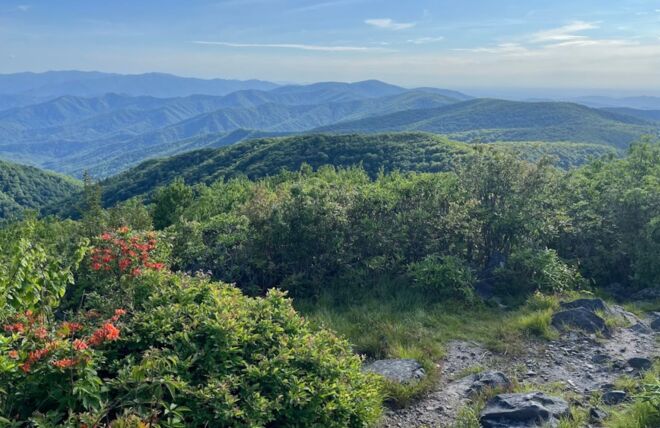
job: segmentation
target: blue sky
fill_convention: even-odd
[[[580,88],[655,93],[660,92],[660,0],[528,0],[524,1],[502,0],[183,0],[60,0],[0,0],[0,73],[57,69],[78,69],[134,73],[157,71],[200,77],[257,78],[277,81],[304,82],[327,80],[352,81],[375,78],[407,86],[427,85],[458,88]]]

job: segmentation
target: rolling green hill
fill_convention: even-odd
[[[402,133],[398,134],[329,136],[317,135],[260,139],[242,142],[225,148],[197,150],[172,157],[147,161],[134,168],[103,181],[104,203],[108,205],[139,195],[148,194],[157,187],[168,183],[179,176],[189,183],[210,183],[224,177],[228,178],[243,175],[253,179],[276,174],[282,170],[297,171],[304,162],[315,168],[323,165],[348,166],[361,164],[370,174],[375,175],[382,168],[386,171],[398,170],[434,172],[448,170],[456,157],[472,151],[468,145],[452,142],[442,137],[421,133]]]
[[[609,146],[593,144],[562,142],[498,142],[486,144],[498,149],[510,151],[520,158],[533,162],[538,160],[545,156],[549,156],[556,160],[556,165],[563,169],[568,169],[581,166],[592,159],[610,155],[615,156],[620,155],[620,151],[613,147]]]
[[[363,135],[309,135],[279,138],[263,138],[245,141],[227,147],[189,151],[179,155],[146,161],[131,169],[102,181],[104,193],[104,204],[108,206],[135,196],[147,195],[159,186],[165,185],[178,177],[183,178],[188,184],[211,183],[221,178],[245,176],[253,179],[278,174],[281,170],[297,171],[304,162],[316,169],[323,165],[333,165],[339,167],[362,165],[368,173],[374,176],[382,169],[386,172],[395,170],[406,171],[433,172],[449,170],[458,158],[475,150],[472,145],[455,142],[441,136],[418,132]],[[566,168],[580,165],[592,158],[617,153],[613,147],[570,143],[503,142],[490,144],[498,149],[512,151],[523,159],[536,160],[545,154],[557,158],[557,165]],[[196,145],[214,144],[226,137],[205,136],[201,142],[191,139],[180,144],[191,149]],[[241,133],[233,139],[256,136]]]
[[[40,170],[33,167],[0,161],[0,220],[17,217],[26,209],[38,209],[56,202],[77,192],[80,188],[80,183],[70,178]]]
[[[637,109],[622,107],[615,107],[613,108],[603,108],[602,110],[622,115],[626,115],[638,118],[639,119],[655,122],[660,122],[660,110],[647,110]]]
[[[605,144],[623,148],[644,134],[658,134],[660,128],[652,122],[626,115],[589,108],[578,104],[550,102],[520,102],[489,99],[477,99],[437,108],[411,110],[340,123],[316,129],[320,132],[379,132],[402,131],[424,131],[449,135],[452,138],[464,141],[480,140],[485,142],[504,141],[567,141],[585,143]]]

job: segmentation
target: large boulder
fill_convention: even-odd
[[[591,299],[584,298],[568,302],[564,302],[560,303],[561,309],[570,309],[583,308],[588,310],[592,312],[598,311],[607,312],[608,308],[605,302],[601,299],[597,298]]]
[[[473,376],[473,380],[467,392],[469,396],[479,395],[478,394],[487,390],[498,390],[502,391],[511,388],[511,382],[504,373],[497,371],[484,371]]]
[[[658,317],[651,322],[650,327],[655,331],[660,331],[660,317]]]
[[[378,374],[393,382],[404,384],[408,384],[416,382],[425,377],[425,371],[419,362],[413,359],[389,359],[385,360],[377,360],[364,366],[363,371],[365,372]]]
[[[627,360],[627,362],[628,366],[632,367],[634,369],[642,371],[647,370],[651,368],[653,364],[651,360],[649,358],[641,357],[633,357]]]
[[[566,401],[560,398],[548,396],[540,392],[529,393],[501,394],[494,397],[488,401],[480,416],[481,425],[485,428],[527,428],[551,426],[555,428],[561,418],[569,416],[569,407]]]
[[[593,312],[580,306],[579,308],[563,310],[554,314],[552,318],[551,323],[554,327],[560,330],[564,330],[567,328],[578,329],[590,333],[600,333],[609,334],[609,330],[604,320]]]

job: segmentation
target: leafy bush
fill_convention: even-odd
[[[148,297],[137,303],[140,309],[133,318],[129,327],[131,331],[123,343],[124,349],[131,349],[131,356],[123,360],[129,366],[120,369],[115,387],[119,397],[141,388],[145,390],[143,400],[149,400],[154,396],[162,396],[166,402],[191,409],[185,420],[189,426],[201,426],[211,420],[221,426],[301,426],[354,427],[373,422],[378,415],[380,402],[379,389],[373,380],[360,372],[361,362],[351,351],[347,343],[326,331],[315,332],[305,320],[298,316],[282,292],[272,291],[263,298],[246,298],[234,287],[210,282],[206,279],[150,273],[139,278],[140,286],[150,289],[150,293],[137,293]]]
[[[408,271],[412,279],[412,286],[418,288],[424,292],[437,297],[444,298],[460,298],[470,300],[473,296],[474,275],[468,266],[461,260],[455,257],[449,256],[441,257],[429,256],[419,262],[408,265]]]
[[[109,286],[96,288],[92,294],[82,293],[80,309],[63,312],[58,308],[63,289],[72,277],[71,272],[55,264],[41,265],[30,262],[22,268],[30,281],[40,285],[49,278],[62,278],[56,286],[43,288],[35,296],[29,287],[24,295],[12,290],[11,299],[4,300],[0,320],[0,423],[18,426],[160,426],[164,427],[219,426],[364,427],[378,419],[382,400],[380,382],[361,372],[361,359],[353,354],[347,343],[327,330],[316,330],[295,312],[283,292],[272,291],[262,298],[248,298],[233,286],[211,282],[208,278],[172,274],[150,260],[151,252],[158,254],[158,240],[148,235],[133,235],[126,229],[102,234],[92,252],[89,279]],[[108,310],[118,302],[127,302],[129,310]],[[56,321],[51,308],[69,321]],[[3,270],[0,284],[9,283]]]
[[[516,250],[512,253],[505,266],[496,270],[497,289],[500,293],[512,296],[522,296],[537,292],[552,294],[578,289],[584,285],[584,280],[577,270],[561,260],[553,249],[535,250],[525,248]]]

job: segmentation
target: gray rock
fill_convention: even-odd
[[[651,322],[650,327],[655,331],[660,331],[660,317],[657,318]]]
[[[589,412],[589,419],[591,423],[598,423],[603,421],[608,415],[606,412],[596,407],[592,407]]]
[[[653,330],[648,326],[642,322],[637,322],[632,327],[631,325],[630,330],[636,333],[641,334],[649,334],[653,333]]]
[[[608,405],[614,405],[618,404],[622,402],[627,399],[627,394],[625,391],[617,390],[611,390],[604,393],[602,397],[603,402]]]
[[[653,300],[660,299],[660,288],[647,288],[639,291],[631,295],[631,300]]]
[[[560,418],[569,416],[569,407],[566,401],[559,398],[548,396],[539,392],[524,394],[499,394],[488,401],[480,416],[480,421],[483,428],[527,428],[547,426],[556,427]]]
[[[600,354],[595,354],[591,359],[592,362],[596,364],[602,364],[608,361],[609,361],[610,357],[606,354],[604,354],[598,353]]]
[[[642,357],[634,357],[627,360],[627,364],[634,369],[641,370],[646,370],[650,369],[652,365],[652,361],[650,359]]]
[[[504,373],[497,371],[487,371],[474,375],[473,379],[474,379],[467,392],[469,396],[476,395],[486,390],[493,390],[497,389],[501,390],[505,390],[511,387],[511,382]]]
[[[588,333],[602,333],[609,334],[609,330],[604,320],[593,312],[584,308],[580,307],[581,308],[569,309],[558,312],[553,315],[551,323],[554,327],[561,330],[565,330],[567,327],[579,329]]]
[[[391,381],[404,384],[414,383],[425,377],[425,371],[418,361],[411,359],[390,359],[386,360],[378,360],[368,364],[363,367],[363,372],[375,373],[380,375]]]
[[[592,312],[599,311],[605,312],[609,310],[605,302],[601,299],[597,298],[593,299],[589,299],[583,298],[584,299],[579,299],[569,302],[564,302],[560,303],[561,309],[572,309],[583,308],[588,310]]]
[[[613,305],[608,309],[611,314],[616,316],[631,325],[641,322],[641,320],[634,314],[630,312],[625,310],[622,306],[617,305]]]

